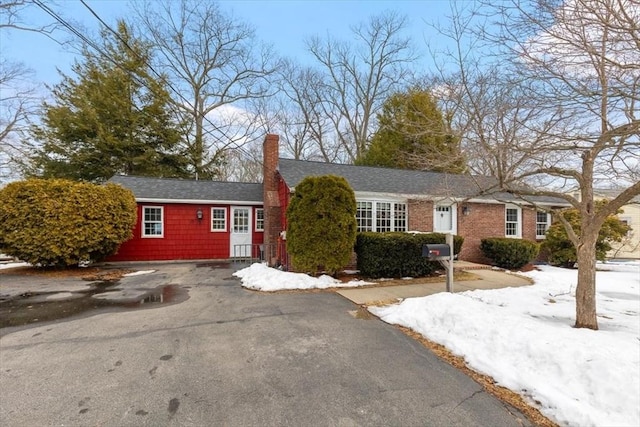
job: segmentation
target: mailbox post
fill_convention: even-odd
[[[434,261],[438,261],[446,268],[446,288],[447,292],[453,292],[453,269],[454,241],[453,234],[446,234],[446,244],[432,244],[424,245],[423,248],[422,256]]]

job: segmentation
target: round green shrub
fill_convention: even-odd
[[[536,243],[528,240],[507,238],[487,238],[482,240],[480,247],[485,256],[492,260],[496,266],[507,269],[518,269],[534,260],[538,254],[540,246]]]
[[[296,186],[286,213],[287,217],[287,250],[291,257],[293,267],[297,270],[314,274],[321,268],[329,274],[334,274],[349,263],[355,242],[357,225],[355,217],[356,211],[356,204],[354,192],[343,177],[329,175],[316,177],[307,177]]]
[[[569,238],[566,230],[563,224],[559,220],[550,226],[546,233],[546,238],[542,245],[543,250],[548,254],[549,263],[555,266],[560,266],[570,268],[574,266],[577,261],[577,253],[576,248]],[[606,218],[604,223],[598,234],[596,245],[596,259],[603,261],[607,258],[607,254],[612,248],[611,243],[616,242],[621,242],[630,230],[631,228],[623,222],[615,215],[611,215]],[[558,214],[563,216],[571,226],[576,234],[580,236],[580,212],[574,208]],[[600,209],[608,202],[599,200],[596,204],[596,209]],[[618,213],[622,213],[621,209]]]
[[[128,190],[114,184],[99,185],[60,179],[32,179],[24,181],[14,182],[0,190],[0,252],[16,257],[22,260],[38,266],[71,266],[86,261],[98,261],[116,252],[121,243],[131,238],[136,219],[136,203],[133,194]]]

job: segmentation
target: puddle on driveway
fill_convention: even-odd
[[[25,325],[34,323],[61,319],[92,310],[108,308],[125,309],[141,309],[154,307],[160,304],[180,303],[188,299],[188,291],[176,285],[169,285],[161,286],[155,289],[141,291],[137,293],[135,298],[121,299],[100,298],[110,293],[119,291],[121,289],[110,289],[116,286],[118,282],[102,282],[96,284],[89,290],[70,293],[64,292],[25,293],[13,298],[0,301],[0,328]]]

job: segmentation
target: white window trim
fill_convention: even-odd
[[[446,204],[444,203],[434,203],[433,208],[433,232],[438,233],[448,233],[456,235],[457,233],[457,203]],[[438,206],[446,207],[450,207],[451,211],[451,222],[452,228],[449,230],[436,230],[436,222],[437,208]]]
[[[164,225],[165,219],[164,210],[164,206],[142,206],[141,230],[141,238],[164,238]],[[154,234],[146,234],[145,231],[146,228],[145,225],[147,221],[145,221],[145,209],[160,209],[161,219],[160,223],[161,225],[161,234],[158,235]],[[157,223],[154,220],[153,223]]]
[[[517,239],[522,238],[522,209],[519,205],[506,204],[504,210],[504,231],[505,237],[510,238],[515,238]],[[507,235],[506,231],[507,217],[507,209],[517,209],[517,218],[516,235]]]
[[[540,211],[536,211],[536,226],[535,224],[536,230],[536,239],[539,240],[546,239],[546,233],[542,235],[538,235],[538,224],[543,224],[538,222],[537,217],[538,213],[544,213]],[[551,214],[547,212],[546,215],[546,230],[548,230],[551,225]]]
[[[391,231],[395,231],[404,232],[408,231],[409,219],[409,208],[408,204],[406,200],[401,200],[389,198],[384,198],[378,199],[369,198],[365,199],[356,199],[357,202],[364,202],[371,203],[372,221],[371,232],[378,232],[377,227],[377,203],[390,203],[391,207],[391,214],[390,221]],[[395,204],[401,204],[405,205],[405,216],[404,220],[405,224],[405,228],[402,230],[395,230],[395,223],[396,219],[395,214]]]
[[[229,210],[225,207],[211,207],[211,222],[210,224],[211,232],[220,232],[222,233],[227,232],[228,227],[227,210]],[[216,229],[213,227],[214,217],[214,211],[216,210],[220,210],[224,212],[224,228],[222,229]]]
[[[254,217],[254,231],[259,232],[263,232],[264,230],[265,219],[264,214],[264,208],[255,208]],[[258,228],[258,219],[259,221],[258,215],[258,211],[262,211],[262,222],[263,226],[262,228]]]

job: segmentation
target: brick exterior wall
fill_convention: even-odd
[[[466,203],[458,205],[458,234],[465,238],[462,249],[459,255],[459,259],[467,261],[490,264],[490,260],[483,255],[480,249],[480,243],[483,238],[494,237],[505,237],[505,206],[500,204]],[[463,215],[462,210],[462,206],[466,206],[469,210],[468,215]]]
[[[265,213],[265,221],[264,242],[266,247],[269,248],[269,256],[267,262],[271,265],[275,265],[278,261],[276,246],[278,245],[280,233],[283,230],[281,222],[283,213],[281,203],[281,198],[279,194],[280,179],[277,172],[279,153],[279,135],[267,134],[263,144],[263,198]]]
[[[522,206],[522,238],[529,240],[536,241],[536,209],[532,207],[526,207]]]
[[[266,260],[270,266],[282,265],[289,270],[290,264],[286,249],[286,241],[281,239],[281,232],[286,229],[286,211],[290,198],[290,189],[278,171],[279,147],[279,139],[278,135],[268,134],[265,138],[263,145],[263,177],[265,221],[264,243],[270,253]]]
[[[408,212],[408,231],[421,231],[426,232],[433,231],[433,201],[417,200],[408,200],[407,206]]]

